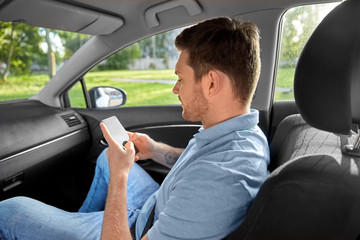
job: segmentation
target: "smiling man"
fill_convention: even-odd
[[[260,72],[259,36],[257,27],[251,23],[243,23],[227,18],[219,18],[203,22],[186,29],[176,38],[175,43],[180,53],[175,72],[179,78],[172,92],[177,94],[183,109],[183,118],[190,121],[201,121],[203,126],[190,142],[185,149],[174,148],[163,143],[157,142],[146,135],[138,133],[129,133],[130,141],[125,145],[125,149],[114,141],[105,126],[101,123],[101,129],[110,147],[98,157],[94,179],[87,197],[78,213],[69,213],[27,198],[13,198],[0,203],[0,237],[4,239],[85,239],[102,239],[132,239],[130,228],[135,230],[136,239],[222,239],[236,229],[244,219],[247,209],[268,175],[269,152],[266,138],[258,126],[258,111],[250,109],[251,100],[256,87]],[[172,169],[160,186],[135,163],[138,159],[152,159]],[[140,151],[135,155],[135,145]]]

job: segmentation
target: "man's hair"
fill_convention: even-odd
[[[237,96],[241,103],[246,104],[250,103],[259,78],[261,66],[259,40],[259,31],[255,24],[248,22],[241,22],[234,19],[226,18],[215,18],[217,19],[208,20],[191,27],[185,29],[179,34],[175,40],[175,44],[179,51],[186,50],[189,54],[188,65],[192,67],[195,73],[195,79],[198,81],[211,70],[218,70],[226,74],[232,82],[234,95]]]

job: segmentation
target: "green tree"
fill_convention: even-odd
[[[45,37],[47,45],[48,66],[48,73],[50,78],[52,78],[56,73],[56,62],[55,53],[53,49],[53,44],[51,40],[50,34],[50,30],[49,29],[45,29],[46,35]]]
[[[41,41],[42,42],[43,38],[40,34],[37,28],[31,27],[27,25],[21,24],[10,23],[0,22],[0,32],[2,36],[1,41],[0,62],[5,63],[6,67],[1,73],[0,72],[2,81],[6,81],[10,71],[15,74],[25,74],[30,72],[31,64],[36,58],[35,55],[45,55],[40,46]]]
[[[295,8],[288,11],[285,15],[283,21],[283,33],[280,54],[280,58],[282,62],[281,65],[291,66],[295,64],[295,58],[298,57],[299,47],[299,43],[297,39],[298,33],[297,27],[295,22],[299,20],[299,17],[302,13],[302,7],[298,7],[300,8]]]
[[[147,57],[149,56],[155,58],[164,58],[166,55],[168,50],[173,44],[174,35],[178,34],[176,33],[178,32],[174,33],[173,31],[169,31],[149,38],[144,39],[139,42],[139,46],[143,57]]]
[[[98,69],[101,70],[112,70],[129,69],[129,65],[132,64],[135,59],[141,57],[141,52],[138,43],[135,43],[119,51],[111,56],[105,61],[102,64],[98,65]]]
[[[307,6],[303,6],[291,9],[285,15],[283,21],[283,34],[280,54],[281,64],[287,67],[294,67],[301,52],[309,38],[319,23],[320,19],[320,13],[323,7],[316,5],[309,5]]]
[[[87,41],[90,36],[89,35],[81,34],[70,32],[61,31],[57,31],[58,34],[61,39],[62,44],[65,49],[65,52],[63,58],[65,60],[70,58],[83,44]]]

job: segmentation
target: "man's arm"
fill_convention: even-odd
[[[157,142],[156,146],[156,150],[154,152],[152,159],[161,164],[170,168],[172,168],[180,156],[184,149],[176,148],[170,146],[166,144]]]
[[[161,164],[170,168],[175,164],[177,160],[180,156],[184,149],[178,148],[173,147],[166,144],[155,141],[145,134],[128,132],[130,139],[136,146],[139,150],[138,156],[140,160],[151,159]]]
[[[101,235],[101,240],[105,240],[122,239],[127,239],[132,240],[131,234],[128,225],[127,206],[126,191],[127,179],[126,176],[123,180],[115,181],[109,183],[108,195],[107,197],[105,210],[103,223]],[[148,240],[147,234],[141,240]]]
[[[125,150],[118,144],[115,141],[111,136],[105,126],[101,124],[101,129],[105,138],[109,145],[109,147],[106,153],[108,158],[110,171],[110,177],[108,189],[108,193],[106,203],[102,228],[101,235],[101,240],[126,239],[132,240],[130,230],[128,226],[127,205],[127,187],[128,177],[130,170],[133,165],[134,160],[139,160],[138,156],[135,156],[135,150],[134,145],[130,140],[125,146]],[[147,234],[141,240],[148,240]]]
[[[110,181],[109,184],[105,210],[101,234],[101,240],[122,239],[132,239],[128,224],[127,207],[126,191],[127,181],[127,176],[123,176],[123,179],[119,178],[115,181]]]
[[[135,159],[135,150],[132,142],[128,142],[125,146],[125,151],[111,136],[105,126],[101,122],[100,126],[104,136],[109,145],[109,147],[106,153],[108,158],[110,173],[110,177],[108,191],[101,234],[101,240],[124,239],[132,239],[128,224],[127,207],[127,183],[130,170],[133,165]]]

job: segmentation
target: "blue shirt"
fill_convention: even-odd
[[[258,121],[258,110],[251,110],[251,113],[235,117],[205,130],[201,128],[188,145],[175,164],[163,182],[159,190],[147,200],[140,213],[136,225],[136,238],[139,239],[153,206],[156,202],[154,224],[148,232],[149,240],[174,239],[220,239],[225,237],[237,228],[243,220],[249,205],[257,193],[261,185],[268,176],[267,166],[269,162],[269,152],[267,140],[263,133],[257,125]]]

